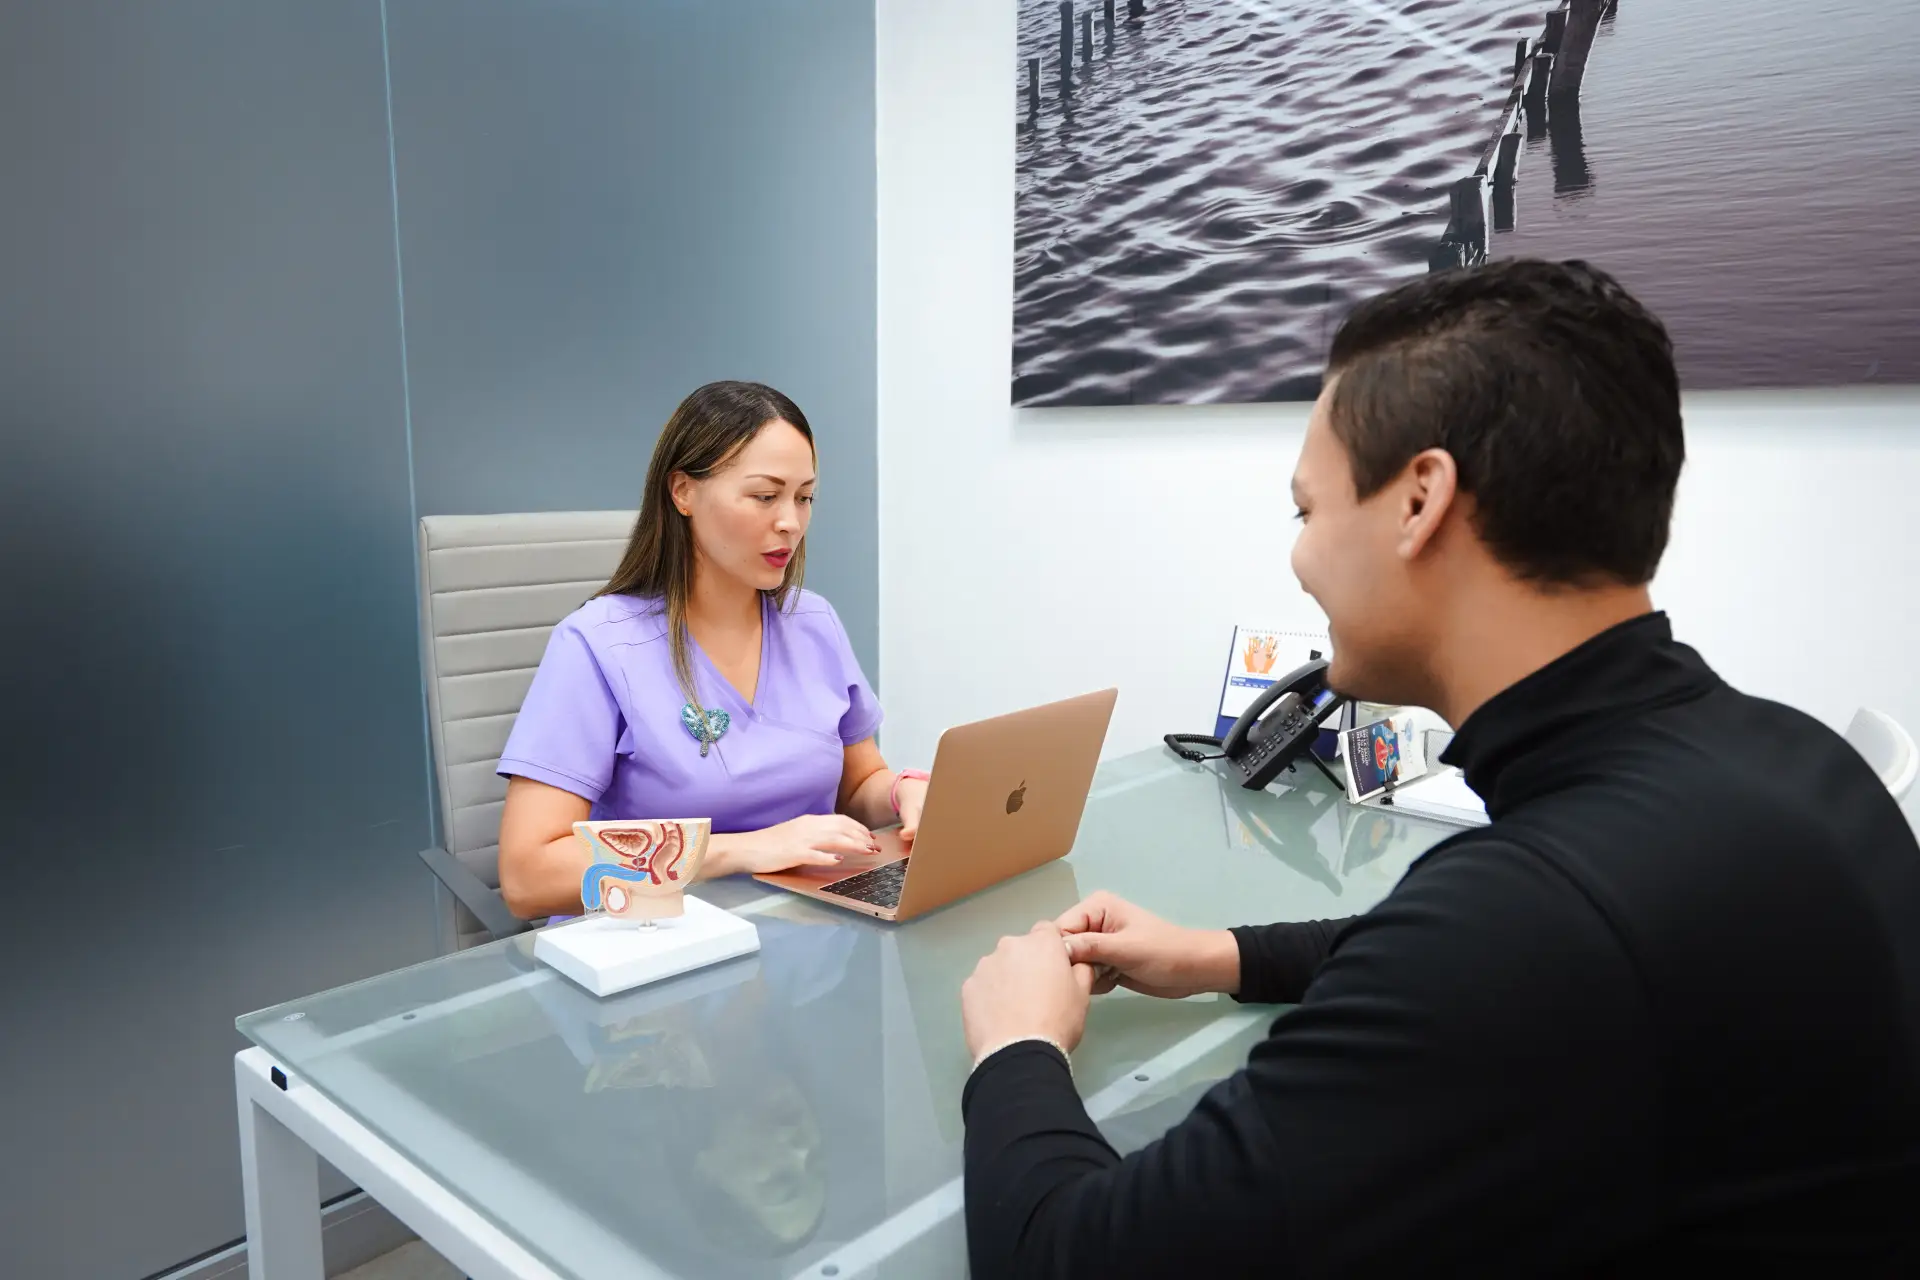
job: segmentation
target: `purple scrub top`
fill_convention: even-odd
[[[545,782],[591,801],[591,819],[709,817],[716,833],[760,830],[803,815],[835,813],[845,747],[873,736],[883,716],[837,615],[822,597],[802,590],[781,610],[763,596],[763,644],[756,697],[748,704],[689,637],[695,687],[706,708],[725,710],[732,723],[705,759],[680,718],[686,699],[674,674],[664,612],[658,601],[626,596],[594,598],[556,626],[499,762],[497,772]]]

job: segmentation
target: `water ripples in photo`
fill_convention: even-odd
[[[1091,66],[1083,63],[1077,0],[1072,88],[1063,91],[1059,69],[1060,7],[1056,0],[1020,0],[1013,402],[1022,405],[1214,402],[1312,398],[1333,327],[1355,301],[1423,271],[1446,222],[1447,187],[1478,163],[1509,90],[1516,42],[1538,33],[1547,4],[1539,0],[1233,0],[1151,0],[1146,16],[1129,22],[1127,0],[1118,0],[1111,42],[1095,2]],[[1029,111],[1027,58],[1040,58],[1039,110]]]

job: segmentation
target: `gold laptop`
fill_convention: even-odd
[[[872,857],[851,858],[832,868],[807,868],[755,876],[764,883],[888,921],[904,921],[1062,857],[1072,849],[1118,692],[1109,689],[950,729],[940,737],[919,830],[909,855],[895,827],[875,833],[883,851]]]

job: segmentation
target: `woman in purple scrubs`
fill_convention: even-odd
[[[709,816],[714,831],[702,877],[834,863],[878,850],[871,830],[899,821],[910,839],[925,797],[925,774],[891,772],[873,740],[882,714],[832,606],[800,586],[816,478],[813,436],[800,408],[776,390],[754,383],[718,382],[697,389],[675,411],[655,445],[635,532],[610,584],[554,630],[497,768],[509,780],[500,833],[500,884],[507,906],[524,919],[579,911],[581,877],[591,857],[570,831],[575,820]]]

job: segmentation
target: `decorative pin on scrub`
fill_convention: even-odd
[[[727,732],[730,727],[730,716],[724,709],[701,710],[690,702],[683,706],[680,716],[682,725],[693,738],[700,743],[700,755],[705,758],[713,744],[718,742]]]

